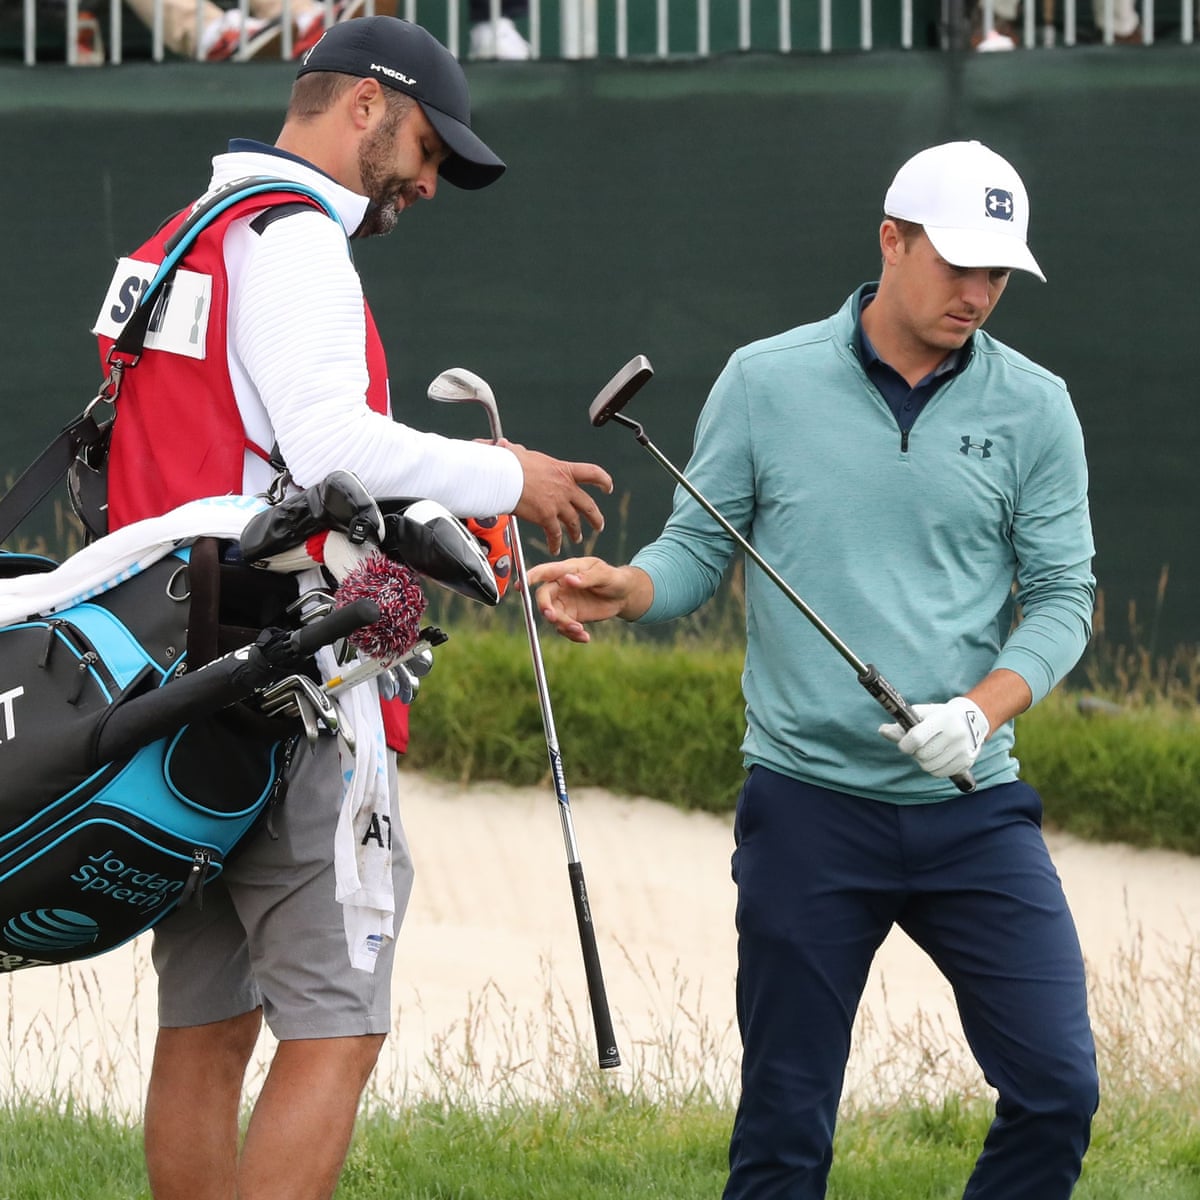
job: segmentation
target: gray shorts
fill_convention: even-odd
[[[164,919],[154,930],[152,957],[158,976],[159,1022],[162,1027],[199,1026],[262,1008],[268,1028],[280,1040],[384,1034],[390,1029],[390,984],[395,942],[381,949],[373,974],[350,967],[341,905],[335,899],[333,841],[341,794],[340,765],[335,738],[321,737],[313,754],[302,740],[291,769],[286,797],[273,811],[270,830],[261,824],[239,848],[221,876],[204,889],[202,909],[189,906]],[[412,890],[413,869],[398,810],[397,781],[394,770],[389,784],[397,930]]]

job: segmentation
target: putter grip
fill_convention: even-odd
[[[621,1062],[610,1013],[582,866],[578,861],[567,864],[585,968],[585,973],[597,1044],[599,1066],[603,1069],[617,1068]]]
[[[379,607],[373,600],[362,598],[344,606],[326,616],[305,626],[291,635],[290,648],[298,655],[306,656],[329,644],[379,620],[381,615]]]
[[[977,785],[974,777],[969,769],[951,776],[951,781],[963,794],[968,794],[974,791]],[[904,704],[903,708],[895,712],[896,718],[905,730],[911,729],[917,722],[917,718],[908,705]]]
[[[872,696],[906,731],[918,724],[918,719],[909,704],[893,685],[871,664],[867,664],[857,679]],[[964,794],[973,792],[977,786],[973,774],[968,770],[951,776],[951,782]]]

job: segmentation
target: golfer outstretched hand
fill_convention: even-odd
[[[563,461],[504,439],[497,443],[511,451],[520,461],[524,477],[523,489],[514,512],[517,518],[538,524],[545,532],[547,547],[551,554],[557,554],[562,546],[564,532],[571,542],[578,544],[583,540],[582,522],[586,520],[596,530],[604,529],[603,517],[594,499],[584,489],[584,485],[597,487],[606,494],[612,493],[613,483],[609,473],[596,464]]]
[[[631,566],[615,567],[596,557],[581,557],[537,565],[528,571],[528,585],[536,589],[535,600],[538,610],[560,635],[577,642],[591,641],[585,625],[616,617],[632,621],[648,609],[653,599],[653,583],[645,571]]]

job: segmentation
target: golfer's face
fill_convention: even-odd
[[[953,265],[942,258],[924,233],[906,238],[895,268],[902,290],[902,304],[912,331],[923,344],[945,351],[957,349],[986,321],[1006,287],[1011,271],[999,268],[966,268]]]

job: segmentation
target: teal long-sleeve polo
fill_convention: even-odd
[[[939,702],[965,692],[996,667],[1021,674],[1038,702],[1074,664],[1088,641],[1095,586],[1082,431],[1062,380],[980,330],[973,339],[969,361],[927,404],[906,436],[867,377],[854,346],[861,288],[831,317],[746,346],[731,355],[700,415],[687,476],[860,659],[876,666],[913,703]],[[747,561],[744,759],[811,783],[887,802],[920,803],[959,795],[953,784],[927,775],[876,731],[887,715],[859,684],[851,667],[753,563]],[[681,487],[663,533],[633,559],[654,581],[654,602],[641,621],[665,621],[696,609],[713,594],[737,546]],[[973,770],[981,787],[1011,781],[1018,773],[1011,722],[991,736]]]

